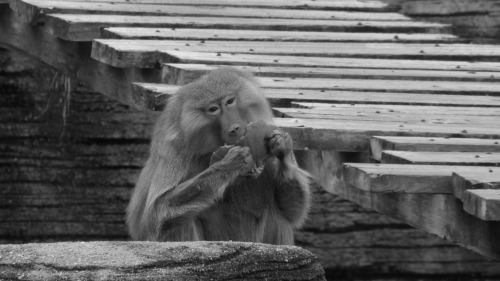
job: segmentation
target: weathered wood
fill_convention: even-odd
[[[443,16],[450,17],[464,15],[482,15],[490,13],[498,9],[498,2],[495,0],[485,0],[477,1],[457,0],[452,1],[442,0],[427,0],[425,1],[413,1],[405,3],[404,0],[401,4],[402,12],[413,16],[425,16],[425,17],[442,15]]]
[[[317,42],[403,42],[436,43],[445,43],[465,41],[467,39],[462,39],[450,34],[430,34],[426,33],[410,34],[374,33],[368,33],[362,32],[358,33],[336,32],[316,32],[251,30],[211,29],[173,28],[142,28],[120,27],[102,29],[99,38],[112,39],[146,39],[169,40],[221,40],[250,41],[294,41]]]
[[[242,2],[226,0],[207,1],[199,0],[170,0],[167,2],[163,0],[70,0],[74,2],[85,2],[108,3],[144,4],[174,5],[217,6],[253,7],[273,7],[282,8],[305,9],[318,9],[363,10],[374,11],[393,10],[397,7],[377,0],[346,0],[326,1],[292,0],[281,0],[277,1],[253,0]]]
[[[206,52],[183,52],[172,50],[168,52],[168,63],[204,64],[229,65],[264,66],[322,67],[357,68],[390,69],[395,70],[404,69],[441,70],[479,71],[490,71],[497,72],[500,67],[500,63],[492,62],[443,61],[421,60],[380,59],[352,58],[344,58],[338,57],[334,58],[326,57],[321,57],[287,56],[281,55],[277,57],[274,55],[259,55],[217,52],[212,53]]]
[[[458,112],[445,112],[449,107],[429,107],[429,113],[419,113],[417,109],[421,106],[406,106],[410,112],[404,113],[405,106],[399,111],[394,110],[388,112],[384,110],[377,110],[362,108],[356,109],[355,106],[352,108],[336,108],[334,104],[330,108],[312,107],[311,109],[305,108],[290,108],[274,107],[275,116],[291,118],[313,119],[359,121],[375,121],[383,123],[394,123],[407,125],[408,124],[417,124],[422,123],[473,126],[486,127],[495,126],[498,122],[498,116],[486,116],[475,116],[473,112],[468,111],[461,114]],[[292,106],[297,103],[292,102]],[[442,109],[443,113],[440,112]]]
[[[234,41],[204,41],[178,40],[174,41],[160,40],[129,40],[107,39],[98,39],[93,42],[92,57],[97,60],[116,67],[152,67],[159,62],[175,62],[170,59],[170,51],[217,53],[231,53],[302,56],[315,57],[383,58],[404,59],[449,60],[499,61],[500,49],[495,45],[449,44],[383,43],[361,43],[285,42]],[[279,56],[273,59],[279,61]]]
[[[369,138],[376,135],[389,136],[394,136],[449,137],[494,138],[500,138],[500,128],[496,127],[471,125],[472,126],[447,124],[411,124],[385,123],[374,121],[362,121],[310,119],[276,118],[275,120],[277,124],[292,135],[296,145],[303,144],[311,148],[323,150],[352,151],[369,151]]]
[[[127,3],[120,3],[102,2],[98,3],[65,1],[41,0],[12,0],[9,6],[27,21],[37,21],[40,15],[52,13],[79,14],[105,14],[138,15],[180,15],[203,16],[236,17],[245,18],[249,17],[260,18],[316,19],[329,20],[335,19],[344,20],[391,20],[398,21],[411,20],[403,15],[395,13],[378,13],[362,12],[340,11],[305,10],[262,8],[232,7],[226,6],[209,6],[197,5],[193,6],[177,5],[169,5],[147,4],[136,5]]]
[[[458,199],[463,200],[463,195],[467,190],[478,189],[500,189],[500,175],[497,171],[492,168],[485,171],[479,172],[475,171],[468,171],[454,172],[452,176],[452,180],[454,189],[454,194]]]
[[[500,190],[496,189],[477,189],[473,190],[469,190],[465,191],[462,198],[464,210],[470,214],[475,216],[483,220],[492,221],[500,221]]]
[[[453,172],[472,171],[480,173],[493,169],[496,173],[500,172],[500,168],[496,167],[480,167],[458,166],[436,165],[410,165],[388,164],[349,164],[345,164],[342,170],[342,180],[347,184],[368,192],[399,193],[421,193],[444,194],[453,194],[452,175]]]
[[[425,114],[429,116],[436,115],[457,115],[462,114],[470,116],[480,116],[485,117],[500,116],[500,109],[495,107],[490,107],[479,110],[472,108],[454,106],[456,107],[420,106],[392,105],[368,104],[337,104],[319,103],[297,102],[293,102],[294,106],[304,109],[314,109],[319,113],[335,111],[339,112],[366,113],[370,112],[377,114],[387,113],[388,114],[403,114],[407,115],[411,114],[417,116],[420,114]]]
[[[160,82],[161,71],[151,70],[129,69],[117,69],[98,62],[90,58],[90,43],[78,43],[64,41],[44,32],[40,29],[20,20],[11,10],[6,8],[0,10],[0,43],[4,44],[15,49],[21,50],[25,53],[38,59],[68,76],[73,78],[77,78],[84,86],[133,106],[131,85],[128,81]]]
[[[458,106],[481,107],[500,107],[500,97],[490,96],[477,96],[455,95],[451,99],[449,95],[444,95],[432,94],[434,95],[421,94],[370,92],[319,90],[287,89],[264,89],[264,93],[273,106],[281,107],[290,106],[292,102],[318,102],[360,104],[428,105],[441,106]],[[169,96],[176,92],[179,86],[162,84],[142,83],[134,83],[134,90],[132,93],[132,98],[139,107],[146,108],[152,110],[161,110]],[[173,78],[183,84],[184,79],[191,81],[191,77],[184,77],[179,79]],[[162,76],[167,81],[171,80],[170,73]]]
[[[409,21],[376,21],[328,20],[286,19],[260,18],[247,18],[243,21],[237,17],[166,16],[144,16],[126,15],[60,14],[48,14],[37,20],[44,22],[46,31],[66,40],[75,41],[89,41],[99,37],[99,29],[103,27],[139,27],[162,28],[232,29],[245,30],[271,30],[294,31],[367,32],[408,33],[442,33],[448,30],[449,26],[444,24]]]
[[[478,81],[489,82],[500,81],[500,72],[484,71],[462,71],[458,70],[450,71],[432,70],[388,69],[356,68],[314,67],[257,66],[233,65],[234,68],[252,72],[255,76],[272,77],[291,77],[295,78],[304,77],[331,78],[383,79],[406,80],[433,80],[456,81]],[[197,79],[208,72],[222,66],[223,65],[191,64],[182,64],[168,63],[162,65],[163,75],[163,82],[170,84],[184,85]]]
[[[0,245],[0,253],[2,260],[0,279],[13,279],[21,276],[30,280],[55,279],[76,280],[81,279],[96,280],[104,278],[108,280],[151,280],[166,279],[170,280],[223,279],[246,280],[268,278],[275,280],[325,280],[324,271],[314,255],[300,247],[236,242],[188,242],[168,243],[146,242],[81,242],[69,243],[57,243],[14,245]]]
[[[144,83],[133,83],[132,87],[134,90],[132,96],[134,103],[140,107],[145,108],[150,110],[154,110],[159,111],[163,109],[166,104],[169,97],[175,94],[180,87],[175,85],[162,84]]]
[[[381,161],[382,163],[403,164],[434,165],[454,165],[477,166],[500,166],[500,153],[490,152],[433,152],[411,151],[382,151]]]
[[[500,96],[500,83],[496,82],[449,81],[417,81],[389,79],[371,79],[358,77],[357,79],[347,78],[331,78],[287,77],[258,77],[259,83],[265,88],[311,89],[326,90],[349,91],[365,91],[421,93],[451,94],[488,95]],[[181,80],[180,83],[192,82],[188,81]]]
[[[408,137],[380,137],[376,136],[370,140],[372,157],[380,162],[382,151],[386,150],[409,151],[421,151],[444,152],[450,152],[454,151],[459,152],[500,152],[500,140],[475,139],[467,138],[463,139],[453,138],[430,138]]]
[[[429,232],[458,244],[464,247],[495,259],[500,259],[500,242],[498,238],[500,235],[500,223],[481,220],[467,213],[463,210],[462,205],[453,195],[445,194],[411,194],[370,192],[359,189],[356,187],[345,184],[335,186],[334,192],[344,198],[355,202],[364,207],[368,208],[397,219],[412,226]]]

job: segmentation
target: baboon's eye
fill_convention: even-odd
[[[235,99],[236,98],[231,98],[227,100],[226,104],[229,105],[233,104]]]
[[[217,106],[210,106],[207,110],[208,113],[211,114],[217,114],[219,110],[219,107]]]

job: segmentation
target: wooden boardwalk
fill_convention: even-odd
[[[449,34],[450,27],[439,23],[417,22],[395,12],[393,7],[376,0],[250,0],[243,3],[226,0],[174,0],[166,4],[159,0],[11,0],[0,5],[0,42],[37,58],[93,90],[144,110],[160,110],[179,86],[190,82],[217,66],[228,65],[250,70],[257,75],[274,108],[277,124],[292,135],[297,149],[316,149],[346,152],[370,152],[374,163],[346,163],[338,177],[342,184],[326,188],[348,199],[493,258],[500,258],[500,133],[500,48],[496,45],[476,45]]]

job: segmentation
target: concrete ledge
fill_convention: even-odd
[[[278,246],[263,244],[235,242],[182,242],[178,243],[138,242],[70,242],[66,243],[51,243],[11,245],[0,245],[0,280],[165,280],[253,280],[257,279],[280,280],[324,280],[324,272],[322,266],[317,262],[316,257],[306,250],[293,246]]]

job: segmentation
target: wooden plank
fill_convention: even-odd
[[[374,121],[384,123],[391,123],[403,126],[410,124],[418,124],[422,123],[442,125],[482,126],[483,127],[493,127],[497,125],[500,116],[480,116],[468,115],[467,111],[460,115],[460,112],[450,113],[446,113],[446,107],[435,107],[435,113],[430,112],[428,113],[418,111],[418,106],[405,106],[411,111],[415,111],[418,113],[398,113],[394,112],[384,113],[380,111],[364,110],[365,109],[353,110],[342,108],[329,108],[325,110],[311,109],[290,108],[276,107],[272,109],[275,111],[275,116],[291,118],[313,119],[357,121]],[[445,114],[440,113],[440,108]]]
[[[496,167],[481,167],[459,166],[437,165],[411,165],[389,164],[354,164],[344,164],[342,171],[342,181],[347,184],[368,192],[397,193],[421,193],[444,194],[453,194],[452,173],[454,172],[471,171],[480,173],[489,171],[491,169],[500,174],[500,168]]]
[[[258,8],[219,6],[210,6],[200,5],[192,6],[178,5],[138,4],[102,2],[98,3],[65,1],[43,0],[13,0],[10,4],[11,8],[28,21],[37,21],[40,15],[47,14],[61,13],[68,14],[110,14],[133,15],[173,15],[227,17],[254,18],[272,18],[295,19],[334,20],[389,20],[398,21],[411,20],[403,14],[379,12],[381,13],[346,11],[332,11],[296,9]]]
[[[377,11],[385,11],[396,10],[397,8],[381,1],[375,0],[347,0],[325,1],[317,0],[313,1],[307,0],[275,0],[271,1],[261,0],[249,0],[244,2],[227,0],[213,0],[209,1],[199,0],[171,0],[167,1],[163,0],[69,0],[73,2],[115,3],[136,4],[180,5],[211,6],[247,7],[265,7],[297,9],[311,9],[344,10]],[[5,2],[9,0],[1,0]],[[67,0],[60,0],[63,1],[69,1]]]
[[[462,198],[464,210],[468,213],[483,220],[490,221],[500,221],[500,190],[490,189],[478,189],[474,190],[466,190]]]
[[[116,67],[152,67],[159,62],[173,62],[169,53],[173,51],[217,53],[238,53],[276,55],[286,55],[320,57],[382,58],[407,59],[448,60],[500,61],[500,48],[494,45],[446,44],[388,43],[337,43],[284,42],[234,41],[204,41],[178,40],[174,41],[158,40],[132,40],[98,39],[93,42],[92,58]],[[279,61],[280,57],[275,57],[273,61]]]
[[[406,114],[413,115],[424,114],[430,116],[434,114],[445,115],[462,115],[486,117],[491,116],[499,116],[500,112],[500,109],[496,108],[486,108],[479,110],[467,107],[447,107],[425,106],[386,105],[368,104],[335,104],[333,105],[324,103],[293,102],[294,107],[299,107],[303,109],[313,109],[317,112],[331,112],[332,110],[340,112],[349,112],[354,115],[356,114],[369,112],[379,114],[385,113],[390,114]]]
[[[447,61],[419,60],[387,59],[345,58],[338,57],[334,58],[326,57],[318,57],[290,56],[280,55],[279,58],[274,55],[258,55],[217,52],[212,53],[198,52],[182,52],[173,50],[168,52],[168,62],[173,63],[221,65],[269,66],[318,67],[355,68],[388,69],[394,70],[405,69],[417,70],[415,69],[428,70],[490,71],[497,72],[500,68],[500,63],[492,62]]]
[[[274,66],[254,66],[234,65],[232,66],[238,69],[251,72],[256,76],[271,77],[291,77],[295,78],[302,77],[331,78],[352,78],[375,79],[427,80],[462,81],[476,81],[491,82],[500,81],[500,72],[486,71],[466,71],[456,70],[452,71],[430,70],[389,69],[353,68],[319,67],[296,67]],[[162,69],[165,83],[183,85],[191,82],[199,78],[208,72],[222,66],[223,65],[193,64],[179,64],[169,63],[163,65]]]
[[[431,43],[446,43],[467,41],[450,34],[428,33],[405,34],[381,33],[371,33],[361,32],[357,33],[347,32],[315,32],[260,30],[203,29],[181,28],[173,28],[115,27],[102,29],[99,38],[112,39],[146,39],[169,40],[219,40],[252,41],[295,41],[318,42],[408,42]]]
[[[303,89],[338,90],[361,91],[398,92],[402,92],[452,94],[468,94],[472,95],[481,94],[486,94],[500,96],[500,83],[496,82],[481,82],[459,81],[421,81],[386,79],[344,79],[332,78],[326,79],[322,78],[282,77],[259,77],[258,80],[265,88],[280,88]]]
[[[500,128],[492,126],[441,124],[406,124],[402,125],[397,123],[391,122],[384,123],[376,121],[360,121],[338,120],[310,119],[276,118],[276,123],[290,133],[292,137],[298,143],[306,144],[310,148],[325,150],[348,151],[360,151],[369,152],[369,138],[376,135],[416,136],[427,137],[431,136],[436,137],[460,137],[483,138],[500,138]],[[297,147],[297,149],[304,149],[304,147]]]
[[[292,102],[302,101],[305,102],[321,102],[336,103],[359,104],[391,104],[447,106],[492,107],[500,107],[500,97],[490,96],[474,96],[454,95],[452,100],[449,95],[437,95],[394,93],[372,92],[338,91],[327,90],[323,91],[313,90],[289,89],[275,89],[271,90],[264,90],[264,93],[273,106],[280,107],[289,107]],[[146,108],[152,110],[162,110],[165,103],[169,96],[175,93],[180,86],[162,84],[142,83],[135,83],[132,98],[139,107]],[[163,79],[170,80],[164,72]]]
[[[244,21],[237,17],[222,17],[178,16],[145,16],[105,14],[101,15],[85,14],[49,14],[38,18],[38,21],[44,21],[46,31],[66,40],[75,41],[90,41],[99,36],[99,29],[103,27],[110,27],[114,26],[125,27],[177,28],[215,29],[264,30],[342,32],[386,32],[399,34],[404,33],[441,33],[449,31],[449,25],[437,23],[431,23],[411,21],[377,21],[327,20],[287,19],[259,18],[245,18]]]
[[[452,176],[452,180],[454,189],[454,194],[458,199],[463,200],[463,196],[465,191],[469,190],[480,189],[500,189],[500,174],[494,169],[492,168],[485,171],[480,172],[468,171],[454,172]]]
[[[397,219],[412,226],[429,232],[458,244],[472,250],[496,259],[500,258],[500,242],[497,237],[500,237],[500,222],[494,222],[481,220],[467,213],[463,210],[462,205],[453,195],[445,194],[413,194],[368,192],[346,184],[339,184],[334,186],[333,192],[348,200],[355,202],[365,207]]]
[[[376,136],[371,138],[370,142],[372,157],[379,162],[381,159],[382,151],[386,150],[409,151],[449,152],[455,151],[458,152],[500,152],[500,139],[474,139],[468,138],[464,139],[454,138],[439,138],[401,137],[392,137],[394,136],[382,137]]]
[[[500,166],[500,153],[490,152],[432,152],[410,151],[382,151],[381,161],[382,163],[403,164],[432,165],[454,165],[477,166]]]

